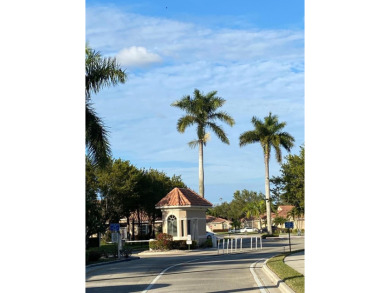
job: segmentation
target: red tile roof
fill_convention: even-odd
[[[286,218],[288,217],[287,214],[289,212],[295,207],[291,205],[282,205],[278,207],[278,216],[281,217]]]
[[[189,189],[183,188],[175,188],[171,191],[163,198],[156,204],[156,207],[171,206],[212,206],[212,203],[203,198],[193,191]]]
[[[231,222],[227,220],[222,218],[212,216],[208,215],[206,215],[206,223],[210,223],[212,222],[216,223]]]

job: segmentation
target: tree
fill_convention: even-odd
[[[261,215],[265,213],[266,209],[265,201],[263,200],[259,200],[261,201],[253,201],[249,202],[245,205],[244,210],[245,213],[247,218],[253,217],[257,217],[259,218],[260,228],[262,228],[261,217]]]
[[[283,217],[277,216],[276,218],[275,216],[274,223],[277,227],[279,225],[283,225],[287,220],[287,219]]]
[[[300,155],[289,155],[285,157],[286,162],[281,165],[281,175],[277,177],[273,177],[270,181],[280,190],[280,197],[283,202],[292,205],[296,208],[296,212],[300,213],[300,215],[304,215],[304,210],[305,188],[304,179],[305,175],[304,162],[304,157],[305,151],[304,146],[300,146]]]
[[[297,207],[295,206],[294,208],[290,210],[287,214],[288,217],[292,217],[296,225],[295,227],[299,230],[303,229],[302,228],[302,221],[301,223],[300,218],[303,214],[304,216],[304,208],[303,208],[299,206]]]
[[[93,93],[97,94],[102,88],[109,86],[114,86],[120,83],[124,83],[127,77],[125,71],[121,69],[117,63],[115,58],[107,57],[102,57],[100,53],[92,49],[87,44],[86,49],[85,72],[85,91],[86,113],[86,136],[85,134],[87,155],[93,164],[97,164],[102,167],[107,166],[111,152],[108,137],[108,133],[100,117],[98,117],[92,106],[91,95]]]
[[[143,211],[148,215],[149,223],[149,233],[148,237],[152,237],[154,233],[153,229],[155,220],[157,216],[161,216],[161,210],[155,210],[155,204],[161,200],[165,196],[175,187],[182,188],[186,188],[186,185],[182,181],[180,176],[173,175],[172,179],[163,172],[153,169],[149,169],[143,173],[143,176],[137,189],[140,194],[140,208],[137,212]]]
[[[208,210],[207,214],[217,217],[228,219],[237,224],[236,226],[240,227],[240,219],[244,217],[247,212],[248,212],[246,208],[251,204],[255,203],[259,206],[257,206],[261,213],[264,213],[265,211],[264,195],[261,193],[257,194],[256,192],[245,190],[240,191],[236,191],[233,195],[233,199],[230,203],[224,202]],[[255,212],[253,212],[252,216],[259,215]]]
[[[85,231],[86,241],[86,245],[88,245],[88,240],[91,235],[101,232],[104,232],[105,228],[104,223],[102,212],[101,204],[98,198],[98,185],[95,167],[86,156],[86,220],[85,224],[86,226]]]
[[[206,133],[206,129],[210,128],[223,143],[229,144],[229,141],[225,133],[221,127],[216,124],[216,120],[220,120],[231,126],[233,126],[235,122],[233,118],[223,111],[217,112],[217,109],[223,106],[225,100],[216,96],[217,91],[212,91],[205,95],[204,95],[197,89],[195,89],[193,99],[188,95],[170,105],[176,107],[177,107],[185,111],[187,114],[179,119],[177,123],[177,130],[183,134],[186,128],[195,124],[197,127],[197,139],[189,142],[189,145],[192,149],[199,145],[199,194],[204,198],[204,181],[203,158],[203,148],[209,139],[209,133]]]
[[[161,215],[161,211],[155,209],[155,204],[165,196],[170,191],[175,187],[187,187],[182,181],[180,176],[173,175],[171,179],[163,172],[152,169],[146,170],[137,168],[128,161],[119,159],[111,160],[104,168],[98,168],[97,176],[98,192],[100,195],[103,214],[103,222],[118,223],[120,219],[127,218],[127,225],[130,226],[130,214],[134,215],[134,220],[137,220],[139,227],[139,232],[141,232],[142,216],[147,215],[149,219],[149,226],[153,228],[153,223],[157,216]],[[150,228],[148,237],[153,231]],[[133,231],[133,237],[135,236]]]
[[[278,117],[270,112],[268,116],[264,117],[264,122],[254,117],[252,119],[252,123],[256,129],[242,133],[239,138],[239,143],[240,147],[244,146],[251,143],[255,143],[259,142],[263,150],[265,166],[265,190],[266,200],[267,222],[268,234],[272,233],[271,216],[270,188],[269,173],[269,164],[271,152],[271,148],[275,150],[277,162],[281,163],[282,159],[281,146],[289,152],[293,146],[294,138],[288,133],[281,130],[286,126],[286,122],[279,123]]]
[[[118,223],[121,218],[126,217],[139,206],[139,201],[140,195],[137,189],[137,187],[143,175],[142,171],[137,169],[135,166],[131,165],[129,161],[123,161],[120,159],[115,160],[111,160],[104,169],[99,170],[98,176],[99,190],[103,206],[105,220],[114,223]]]

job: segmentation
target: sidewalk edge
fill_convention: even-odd
[[[267,259],[262,267],[263,270],[270,279],[283,293],[295,293],[295,291],[294,291],[283,281],[272,271],[268,268],[267,263],[269,259]]]

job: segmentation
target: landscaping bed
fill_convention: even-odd
[[[293,290],[297,293],[304,293],[304,285],[305,279],[303,275],[284,263],[284,258],[291,254],[289,253],[284,253],[273,257],[267,261],[267,266],[286,284]],[[296,252],[303,251],[305,250],[298,250],[291,253],[296,253]]]
[[[86,265],[117,260],[118,258],[118,248],[117,244],[104,244],[99,247],[95,247],[87,249],[86,252]],[[125,244],[121,251],[121,257],[126,258],[130,257],[131,256],[133,251],[133,247],[129,247],[131,246]],[[146,248],[144,250],[149,248],[144,247]]]

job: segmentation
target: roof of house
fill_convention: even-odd
[[[280,205],[277,210],[278,212],[278,216],[280,217],[287,218],[288,216],[287,217],[288,212],[289,212],[295,207],[291,205]]]
[[[230,222],[229,220],[221,218],[208,215],[206,215],[206,223],[217,223]]]
[[[193,191],[189,189],[185,188],[175,188],[171,191],[163,198],[156,204],[156,207],[175,206],[208,206],[212,207],[212,203],[203,198]]]

